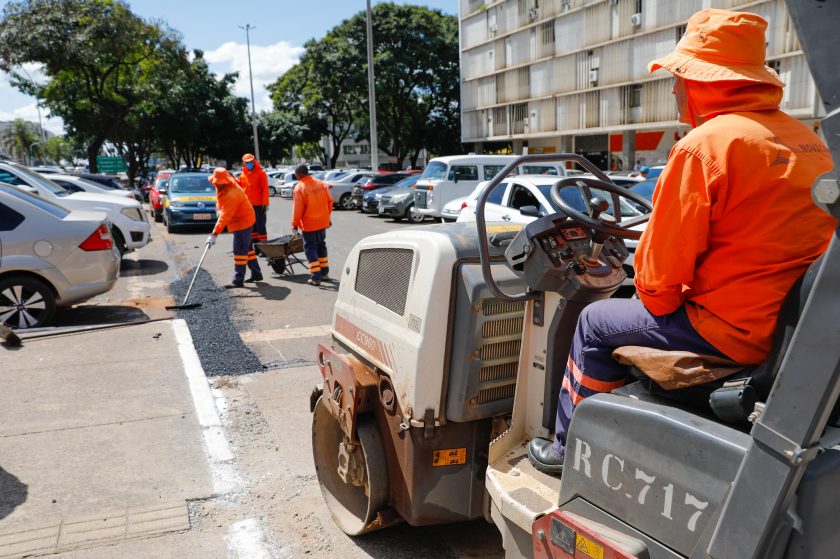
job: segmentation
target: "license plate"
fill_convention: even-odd
[[[379,208],[378,206],[378,213],[382,214],[385,213],[385,208],[380,206]]]
[[[208,220],[212,219],[212,214],[208,213],[195,213],[197,214],[193,214],[193,220]]]

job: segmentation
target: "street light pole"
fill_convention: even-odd
[[[38,116],[40,137],[42,141],[46,141],[47,139],[45,131],[42,122],[40,107],[40,99],[36,98],[36,108]],[[21,65],[20,67],[24,72],[27,76],[31,82],[34,81],[28,71]]]
[[[376,108],[375,96],[374,73],[373,45],[371,0],[367,0],[367,48],[368,70],[369,100],[370,126],[370,140],[371,170],[375,172],[379,170],[377,135]]]
[[[248,58],[249,71],[250,87],[252,107],[252,120],[255,158],[259,161],[260,159],[258,137],[258,132],[257,119],[255,109],[255,104],[252,69],[251,62],[249,31],[256,28],[252,26],[249,23],[244,26],[238,26],[246,31],[246,38]]]

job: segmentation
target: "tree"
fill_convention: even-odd
[[[457,19],[439,11],[417,6],[399,6],[384,2],[373,7],[373,32],[375,49],[376,101],[379,148],[395,158],[401,168],[407,158],[414,167],[423,148],[438,154],[458,153],[463,149],[460,142],[458,35]],[[369,139],[366,37],[366,12],[361,12],[333,28],[321,41],[309,41],[300,62],[270,87],[277,110],[319,115],[333,146],[330,166],[335,166],[341,142],[352,134],[358,134],[357,139]]]
[[[164,51],[177,47],[179,39],[175,33],[161,25],[148,23],[132,13],[127,4],[120,0],[20,0],[6,3],[0,22],[0,67],[10,73],[13,84],[26,93],[36,96],[54,114],[62,117],[70,133],[86,142],[90,170],[96,171],[96,158],[107,138],[115,140],[120,128],[136,106],[143,102],[149,93],[147,74],[159,68],[152,60]],[[41,63],[49,81],[41,85],[14,70],[26,63]]]
[[[48,162],[59,164],[63,161],[72,161],[75,154],[73,143],[64,137],[52,137],[45,141],[41,148],[41,156]]]
[[[297,115],[297,120],[305,126],[300,142],[309,144],[318,143],[321,135],[327,135],[332,145],[332,156],[329,160],[329,167],[335,167],[342,142],[350,136],[354,123],[360,119],[364,101],[365,77],[359,66],[358,46],[348,43],[347,37],[331,32],[320,41],[309,40],[305,45],[306,49],[300,61],[269,87],[276,110]],[[325,159],[323,152],[319,158]]]
[[[34,147],[30,153],[30,146],[40,141],[37,129],[33,124],[22,119],[16,119],[11,124],[3,133],[2,142],[9,151],[11,156],[22,161],[28,165],[31,157],[40,152],[40,145]]]

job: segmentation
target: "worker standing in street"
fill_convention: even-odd
[[[261,281],[263,278],[252,243],[252,231],[255,221],[255,212],[244,192],[233,177],[225,168],[220,167],[215,169],[209,180],[216,188],[218,218],[212,233],[207,239],[207,243],[211,246],[215,244],[217,236],[227,228],[233,235],[234,275],[232,281],[224,286],[226,289],[243,287],[245,281],[250,282]],[[244,279],[246,266],[250,269],[251,275],[248,281]]]
[[[239,181],[246,195],[254,210],[255,216],[255,222],[252,233],[252,239],[254,244],[268,241],[266,223],[269,204],[269,187],[267,175],[253,154],[248,153],[242,156],[243,168]]]
[[[293,191],[293,211],[292,228],[296,232],[303,230],[304,251],[309,263],[310,277],[307,283],[316,286],[320,285],[321,280],[327,278],[329,273],[329,266],[326,243],[326,230],[331,224],[330,218],[333,207],[333,200],[325,183],[310,176],[307,165],[301,164],[295,170],[295,175],[298,181]]]

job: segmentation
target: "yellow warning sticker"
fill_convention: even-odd
[[[433,466],[444,466],[466,464],[466,448],[457,448],[453,449],[433,450]]]
[[[524,227],[520,224],[513,224],[509,225],[493,225],[487,226],[487,233],[497,233],[508,232],[519,231]]]
[[[592,559],[604,559],[604,548],[600,545],[590,540],[579,533],[576,536],[576,549]]]

